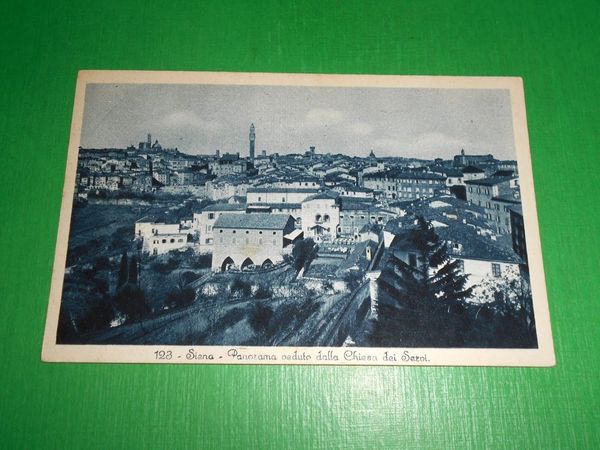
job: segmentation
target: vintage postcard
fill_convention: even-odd
[[[321,75],[250,73],[82,71],[77,84],[61,214],[42,355],[43,361],[269,364],[551,366],[555,363],[535,202],[522,80],[518,78]]]

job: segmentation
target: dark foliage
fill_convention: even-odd
[[[179,266],[179,262],[177,258],[170,256],[168,260],[164,262],[157,261],[152,264],[152,270],[160,273],[164,275],[169,274]]]
[[[67,343],[76,342],[79,335],[101,330],[107,328],[114,317],[114,311],[111,303],[109,297],[100,295],[92,298],[86,302],[85,308],[81,308],[76,310],[65,302],[61,303],[57,333],[57,343]]]
[[[273,315],[273,311],[272,308],[260,302],[257,302],[252,305],[249,316],[249,323],[252,328],[256,333],[263,334],[267,330],[270,321]]]
[[[200,276],[200,275],[195,272],[191,271],[186,271],[180,274],[180,276],[182,284],[185,285],[189,284],[194,281],[201,277]]]
[[[416,254],[416,264],[410,265],[399,258],[391,255],[378,282],[380,290],[389,297],[395,299],[396,305],[381,305],[378,320],[373,322],[370,331],[370,340],[374,345],[389,346],[464,346],[463,337],[458,331],[468,325],[464,323],[464,300],[470,296],[471,289],[465,289],[467,277],[459,271],[458,262],[449,260],[445,243],[439,239],[432,225],[419,216],[416,227],[411,230],[407,240]]]
[[[103,242],[99,239],[92,239],[86,243],[74,246],[69,246],[67,254],[67,266],[71,266],[77,264],[80,260],[84,258],[91,253],[92,255],[95,249],[99,247]]]
[[[196,299],[196,291],[192,287],[186,286],[187,287],[173,289],[167,296],[165,304],[171,307],[180,307],[189,305],[193,303]]]
[[[133,255],[130,260],[129,265],[128,282],[133,284],[137,284],[138,280],[138,261],[137,256]]]
[[[211,268],[212,262],[212,253],[207,253],[209,254],[201,254],[194,258],[191,264],[192,268],[200,269]]]
[[[113,251],[117,251],[124,248],[128,248],[131,243],[134,233],[134,229],[130,226],[121,226],[115,230],[111,237],[111,242],[110,247]]]
[[[107,256],[101,256],[97,258],[96,259],[94,263],[94,269],[95,271],[106,270],[110,269],[111,265],[110,260]]]
[[[135,285],[130,283],[127,283],[120,288],[119,288],[113,298],[113,303],[115,307],[119,312],[127,317],[128,321],[133,321],[138,320],[150,313],[150,309],[146,302],[145,296],[143,291]]]
[[[266,299],[271,297],[272,295],[271,289],[267,286],[263,284],[259,284],[254,294],[255,298],[260,299]]]
[[[245,297],[251,296],[252,292],[251,285],[249,282],[245,281],[240,277],[236,277],[231,281],[230,288],[230,294]]]
[[[344,274],[343,279],[347,284],[349,289],[353,291],[359,287],[360,286],[363,279],[363,275],[361,272],[355,271],[349,271]]]
[[[119,268],[117,284],[117,291],[127,283],[129,274],[128,261],[128,256],[126,251],[122,254]]]
[[[315,259],[318,253],[318,247],[315,243],[313,239],[309,238],[300,240],[294,244],[292,251],[292,264],[296,271],[300,271],[302,268],[307,269],[312,261]]]

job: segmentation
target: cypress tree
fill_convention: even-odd
[[[395,305],[380,305],[379,318],[373,323],[369,335],[373,344],[385,346],[444,346],[455,345],[460,346],[463,342],[466,327],[463,300],[470,296],[472,288],[465,289],[467,275],[461,273],[459,260],[450,260],[446,243],[436,234],[433,226],[422,217],[418,217],[416,225],[405,237],[405,241],[416,255],[416,261],[411,265],[391,253],[378,281],[380,288],[395,300]]]
[[[128,282],[133,284],[137,284],[138,278],[138,262],[137,258],[134,254],[130,260],[129,265],[129,269]]]
[[[121,258],[118,276],[117,286],[117,290],[126,284],[128,280],[128,258],[127,253],[128,252],[124,251]]]

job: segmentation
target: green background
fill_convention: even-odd
[[[0,121],[0,447],[9,448],[441,448],[600,448],[599,369],[599,176],[600,152],[598,138],[599,12],[598,1],[531,1],[274,2],[84,1],[4,3],[0,31],[1,62]],[[76,76],[78,69],[146,69],[452,75],[507,75],[524,77],[536,193],[558,366],[550,369],[503,368],[182,366],[148,365],[45,364],[39,361],[58,221]]]

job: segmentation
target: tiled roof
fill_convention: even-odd
[[[499,195],[501,196],[492,197],[492,200],[495,201],[510,203],[516,204],[520,204],[521,200],[520,199],[510,195]]]
[[[365,210],[374,209],[375,207],[373,203],[366,202],[364,201],[360,201],[354,198],[350,197],[342,197],[341,202],[341,211],[356,210]]]
[[[272,193],[270,192],[277,193],[314,193],[318,192],[318,188],[285,188],[263,187],[254,187],[247,190],[248,193]]]
[[[508,182],[511,180],[517,178],[514,176],[506,176],[502,177],[493,177],[471,180],[464,182],[467,184],[487,186],[493,186],[499,184]]]
[[[269,207],[275,209],[301,209],[301,204],[299,203],[252,203],[247,206],[250,207]]]
[[[449,226],[443,227],[436,227],[435,232],[442,240],[461,245],[460,250],[454,249],[453,245],[448,245],[448,250],[449,254],[456,258],[474,259],[492,261],[512,263],[519,263],[520,259],[513,249],[504,245],[500,242],[492,240],[490,237],[479,235],[476,230],[460,222],[450,220],[445,222]],[[404,226],[400,227],[398,221],[389,221],[384,230],[391,232],[396,235],[390,247],[405,250],[409,250],[414,249],[414,244],[411,240],[410,235],[410,231],[415,227],[414,223],[404,223]]]
[[[247,213],[245,214],[224,214],[219,217],[214,224],[214,228],[260,229],[277,230],[283,230],[291,220],[293,223],[293,218],[287,214],[255,213]]]
[[[318,193],[309,197],[305,199],[305,203],[306,202],[314,200],[321,200],[325,199],[336,200],[339,196],[340,195],[336,192],[332,191],[325,191]]]
[[[484,173],[484,170],[480,169],[480,168],[470,165],[465,167],[462,170],[463,173]]]
[[[204,208],[203,211],[223,211],[221,212],[230,211],[245,211],[247,205],[243,203],[239,204],[217,203],[218,204],[209,205]]]

